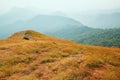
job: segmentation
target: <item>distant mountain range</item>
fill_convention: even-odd
[[[0,38],[4,38],[6,37],[13,32],[20,31],[20,30],[33,29],[43,33],[48,34],[52,32],[54,32],[65,29],[72,28],[84,27],[85,26],[81,23],[71,18],[61,16],[45,15],[40,15],[36,16],[31,19],[26,21],[21,21],[23,20],[19,21],[15,22],[15,23],[2,26],[0,26],[1,28],[0,33],[0,35],[1,33]]]
[[[11,10],[4,14],[0,15],[0,27],[4,26],[5,25],[12,24],[18,21],[24,21],[28,20],[38,14],[37,13],[37,12],[27,9],[21,8],[12,8]]]
[[[92,45],[110,46],[120,46],[120,27],[119,29],[120,22],[119,24],[120,18],[120,13],[104,14],[96,16],[84,16],[80,18],[84,20],[82,21],[81,19],[81,22],[76,20],[75,19],[60,15],[41,15],[36,12],[30,10],[22,9],[20,9],[16,8],[12,10],[5,14],[0,16],[0,38],[2,39],[7,37],[14,32],[20,31],[23,30],[27,30],[32,29],[43,33],[46,34],[57,37],[74,41],[80,43]],[[82,24],[83,21],[86,21],[86,24],[89,25],[92,27],[96,27],[96,30],[95,28],[91,28],[87,26],[85,26],[85,24]],[[114,27],[116,29],[97,29],[100,28],[112,28]],[[59,12],[55,12],[57,13],[52,13],[55,14],[59,14]],[[88,23],[89,22],[91,23]]]
[[[75,16],[77,19],[78,20],[80,21],[84,24],[90,27],[95,28],[101,28],[105,29],[106,28],[113,28],[120,27],[120,12],[115,12],[113,13],[103,13],[89,14],[84,14],[86,15],[83,14]]]

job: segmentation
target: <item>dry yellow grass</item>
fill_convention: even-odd
[[[75,43],[70,41],[58,39],[53,37],[47,36],[43,34],[30,30],[26,30],[28,31],[24,31],[16,33],[7,39],[3,40],[0,40],[0,80],[120,80],[120,48],[111,48],[95,46],[88,46]],[[29,40],[26,40],[26,35]]]

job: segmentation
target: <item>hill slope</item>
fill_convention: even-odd
[[[52,37],[36,32],[31,30],[27,30],[27,31],[18,32],[14,34],[8,38],[0,41],[0,80],[99,80],[97,79],[104,80],[119,80],[120,78],[120,52],[120,48],[110,48],[104,47],[88,46],[77,44],[73,42],[62,40]]]
[[[79,36],[76,36],[76,39],[75,37],[73,38],[74,40],[75,41],[80,43],[92,45],[107,46],[116,46],[120,47],[120,28],[116,28],[114,29],[108,29],[102,30],[98,30],[91,32],[85,33]]]
[[[79,43],[92,45],[105,46],[120,46],[120,28],[106,29],[97,29],[86,27],[82,27],[80,28],[76,28],[72,29],[72,28],[61,30],[55,33],[51,33],[51,35],[65,39],[71,40]]]

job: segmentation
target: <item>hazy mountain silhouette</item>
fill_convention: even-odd
[[[84,24],[90,27],[97,28],[111,28],[120,27],[120,21],[119,23],[120,19],[120,13],[119,12],[115,12],[111,13],[110,12],[106,13],[102,13],[88,14],[83,14],[75,16],[78,18],[79,22],[80,21]]]
[[[7,25],[3,26],[1,26],[1,30],[0,33],[3,34],[6,32],[8,34],[3,36],[6,37],[13,32],[20,31],[20,30],[33,29],[47,34],[52,32],[56,32],[56,31],[68,28],[74,28],[81,27],[85,26],[81,23],[71,18],[61,16],[47,15],[39,15],[35,17],[30,20],[24,21],[18,21],[12,24]],[[3,37],[1,36],[0,36],[1,39]]]
[[[35,12],[31,10],[28,9],[15,7],[16,8],[12,8],[11,10],[4,14],[0,15],[0,27],[4,25],[11,24],[15,23],[17,21],[22,20],[24,20],[22,21],[27,20],[35,16],[36,14],[37,16],[37,12]]]

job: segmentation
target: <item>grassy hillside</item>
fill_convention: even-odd
[[[91,45],[106,46],[116,46],[120,47],[120,28],[106,29],[97,29],[86,27],[82,27],[80,28],[76,28],[72,29],[72,28],[62,30],[55,33],[50,34],[53,35],[57,37],[59,37],[65,39],[71,40],[79,43]]]
[[[47,36],[43,34],[31,30],[27,30],[27,31],[18,32],[14,34],[10,37],[6,39],[2,40],[0,40],[0,80],[120,80],[120,48],[112,48],[93,46],[87,46],[75,43],[70,41],[58,39],[53,37]]]

